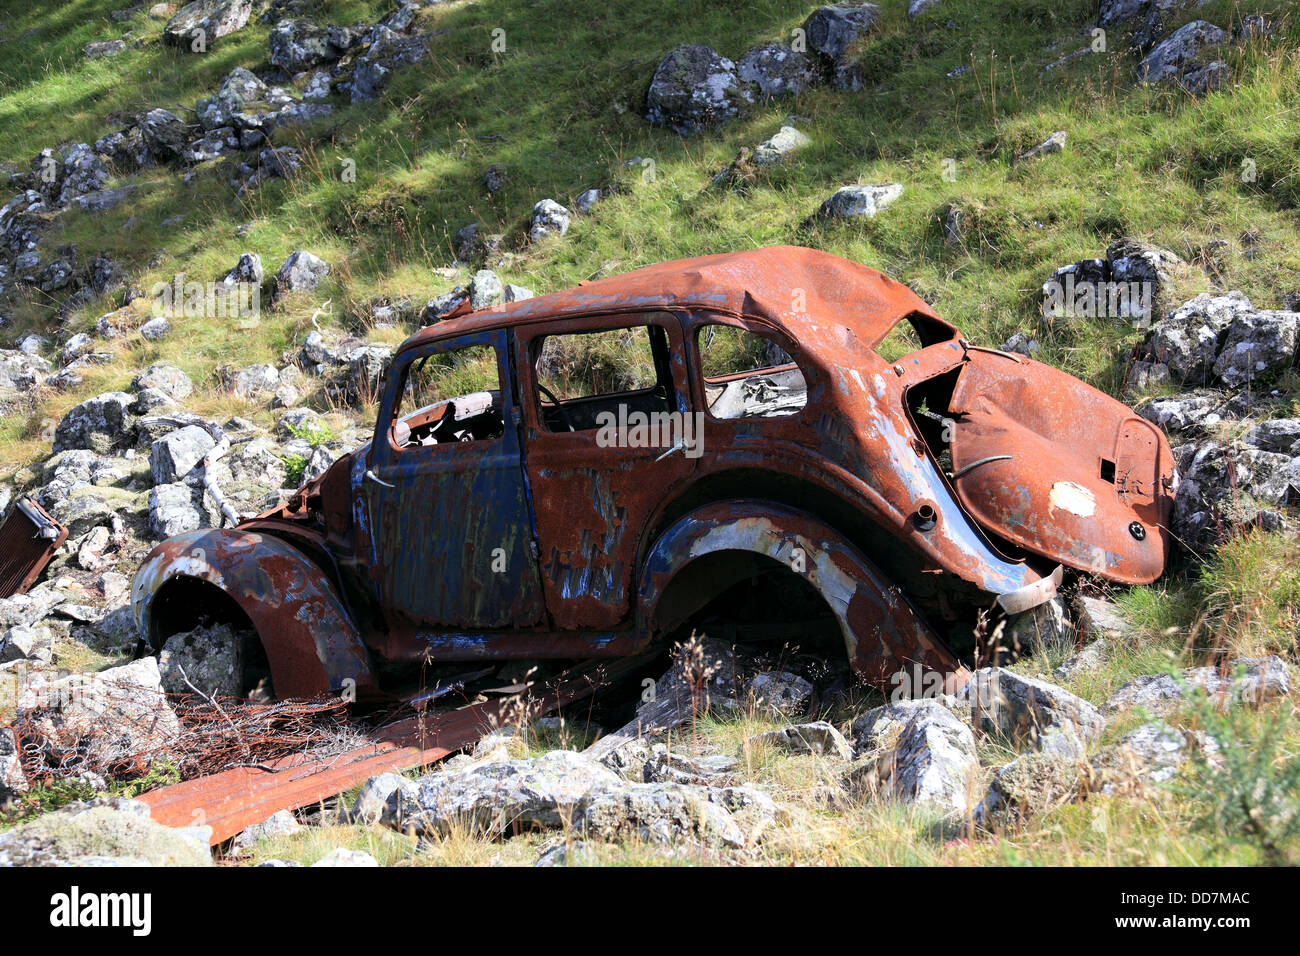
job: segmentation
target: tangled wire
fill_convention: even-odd
[[[126,781],[146,775],[154,765],[170,766],[183,780],[240,766],[260,766],[293,754],[309,751],[324,754],[357,746],[359,735],[345,724],[346,701],[338,697],[260,702],[186,695],[165,699],[141,700],[147,692],[135,686],[117,691],[98,688],[93,717],[73,716],[55,706],[24,709],[12,725],[23,771],[29,781],[47,783],[92,775]]]

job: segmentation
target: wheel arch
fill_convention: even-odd
[[[162,631],[187,615],[196,618],[205,611],[201,604],[178,613],[173,607],[180,593],[196,601],[211,599],[213,608],[230,609],[214,596],[219,593],[244,615],[258,635],[269,663],[276,692],[279,697],[301,697],[354,692],[360,698],[372,696],[377,690],[368,652],[357,628],[328,576],[301,551],[278,537],[236,529],[212,529],[179,535],[161,543],[145,558],[132,583],[131,606],[138,631],[156,651],[166,636]]]
[[[746,498],[707,503],[685,514],[662,531],[645,555],[638,576],[637,627],[641,634],[653,636],[670,623],[663,617],[680,609],[662,606],[666,594],[681,592],[680,574],[691,574],[705,557],[729,552],[766,556],[805,576],[836,618],[851,665],[857,676],[884,689],[897,672],[914,668],[943,674],[945,686],[955,689],[966,680],[966,671],[900,589],[846,537],[818,517],[785,504],[762,499]],[[699,590],[716,589],[718,581],[714,577],[689,586]],[[744,568],[744,558],[737,556],[735,567]]]

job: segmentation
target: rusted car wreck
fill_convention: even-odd
[[[151,646],[207,617],[252,625],[260,639],[278,697],[354,691],[364,701],[412,695],[414,672],[450,662],[625,657],[721,612],[790,640],[817,621],[841,640],[857,677],[886,688],[898,672],[922,670],[952,689],[965,682],[978,613],[1024,614],[1052,599],[1067,572],[1132,584],[1151,582],[1163,571],[1170,543],[1166,525],[1178,476],[1164,434],[1124,405],[1060,371],[1015,354],[977,348],[908,289],[871,268],[811,249],[779,247],[663,263],[556,293],[472,313],[467,305],[409,338],[393,358],[372,440],[301,489],[285,506],[227,528],[186,533],[157,545],[134,577],[131,606]],[[882,357],[882,342],[903,333],[915,337],[895,361]],[[572,355],[599,359],[573,375]]]

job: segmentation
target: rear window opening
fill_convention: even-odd
[[[721,324],[706,324],[696,331],[696,346],[708,411],[716,419],[782,417],[796,414],[807,405],[807,381],[800,368],[779,344],[766,336],[738,327]]]
[[[912,312],[900,319],[875,345],[875,351],[887,361],[893,362],[928,346],[958,338],[958,332],[954,327],[943,321],[919,312]]]
[[[1102,459],[1100,465],[1100,478],[1104,481],[1114,484],[1116,479],[1116,465],[1114,461]]]

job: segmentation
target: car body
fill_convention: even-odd
[[[637,654],[684,626],[719,594],[748,583],[769,596],[788,584],[832,620],[858,677],[883,687],[905,668],[921,668],[952,690],[967,678],[953,638],[982,611],[1024,614],[1052,599],[1065,572],[1144,584],[1160,576],[1169,551],[1167,524],[1177,477],[1164,434],[1124,405],[1058,370],[1019,355],[974,347],[907,287],[866,266],[803,247],[776,247],[667,262],[512,304],[471,312],[467,306],[413,335],[394,353],[372,439],[300,489],[285,506],[227,528],[190,532],[157,545],[132,582],[136,622],[154,647],[201,615],[241,615],[257,629],[280,697],[351,689],[368,698],[395,693],[385,676],[414,663],[549,658],[584,659]],[[424,402],[425,376],[442,383],[476,368],[485,386]],[[562,384],[574,354],[586,355],[608,386]],[[899,330],[914,336],[914,348],[891,362],[881,344]],[[728,356],[751,361],[760,345],[769,365],[727,373]],[[644,346],[632,373],[618,364]]]

